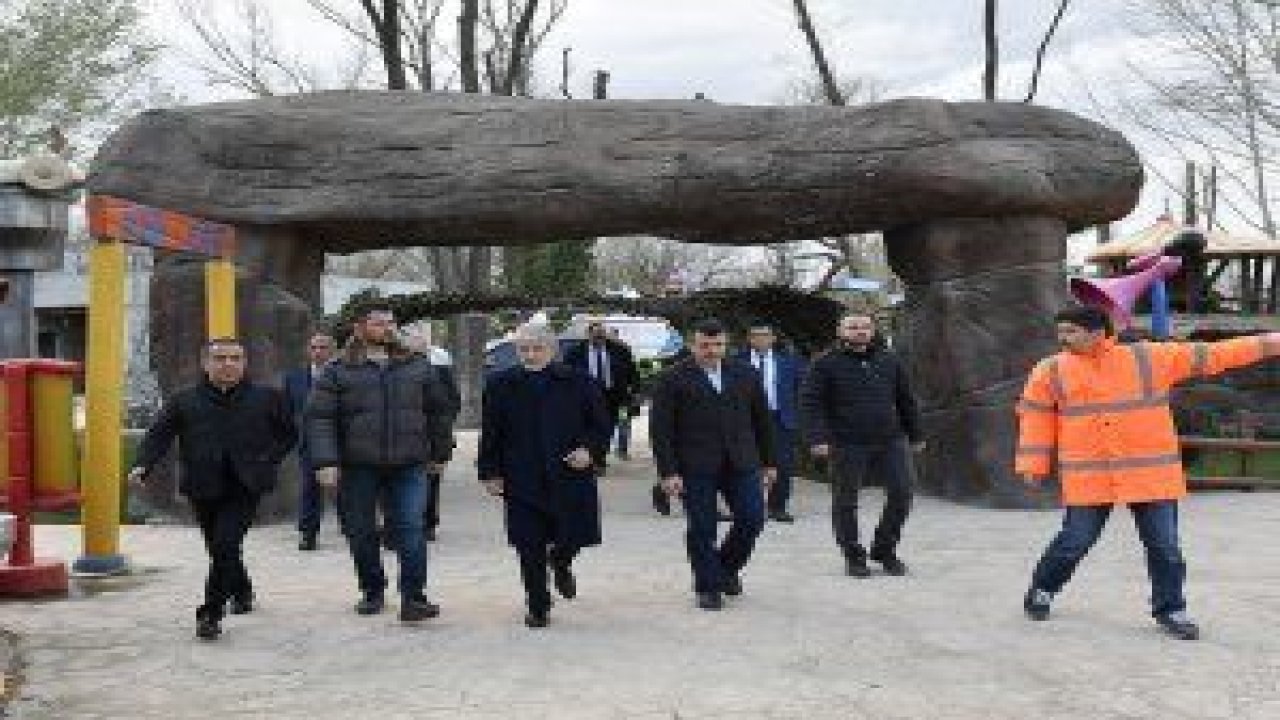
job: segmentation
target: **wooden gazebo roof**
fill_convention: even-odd
[[[1132,235],[1100,246],[1087,257],[1088,263],[1110,264],[1147,254],[1164,247],[1187,226],[1167,216],[1161,216],[1155,223]],[[1219,230],[1207,232],[1207,246],[1204,255],[1209,258],[1280,256],[1280,242],[1263,236],[1246,236],[1230,234]]]

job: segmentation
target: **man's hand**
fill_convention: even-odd
[[[127,476],[127,481],[130,486],[136,488],[141,489],[145,487],[146,470],[141,467],[134,467],[129,472]]]
[[[763,483],[766,488],[773,486],[777,482],[778,472],[776,467],[764,467],[762,470],[762,479]]]
[[[590,468],[592,464],[592,458],[590,452],[585,448],[580,447],[574,450],[565,456],[564,460],[572,469],[580,471]]]
[[[482,481],[484,488],[491,496],[498,497],[502,497],[505,492],[505,480],[500,477],[494,477]]]
[[[662,478],[661,485],[664,492],[671,497],[677,497],[683,493],[683,481],[681,476],[677,475],[673,475]]]
[[[319,486],[327,488],[336,488],[339,482],[339,468],[334,466],[316,469],[316,481]]]
[[[815,444],[810,449],[811,453],[814,457],[821,458],[827,458],[830,454],[831,448],[829,444]]]

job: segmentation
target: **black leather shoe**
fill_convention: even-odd
[[[230,602],[230,613],[234,615],[240,615],[247,614],[253,611],[254,607],[254,597],[251,593],[249,596],[238,598],[232,598]]]
[[[548,626],[549,622],[549,614],[545,611],[529,611],[526,615],[524,621],[527,627],[535,629],[544,628]]]
[[[379,614],[384,610],[385,606],[384,598],[380,595],[374,595],[366,594],[362,598],[355,606],[355,612],[360,615],[367,616]]]
[[[783,509],[779,511],[771,511],[768,516],[770,520],[783,523],[795,523],[795,517]]]
[[[1182,610],[1155,617],[1157,622],[1166,633],[1183,640],[1197,640],[1199,636],[1199,628]]]
[[[723,594],[729,596],[740,596],[743,592],[743,587],[740,577],[736,573],[731,575],[726,575],[722,580],[721,584]]]
[[[888,575],[897,576],[903,576],[907,574],[907,568],[904,563],[900,560],[892,550],[877,550],[873,549],[869,555],[870,559],[880,564]]]
[[[205,617],[207,618],[197,618],[196,636],[200,639],[205,640],[212,640],[217,638],[221,633],[220,621]]]
[[[720,592],[699,592],[697,595],[697,605],[700,609],[712,611],[718,611],[723,609],[724,605],[723,597]]]
[[[305,533],[301,536],[298,548],[301,551],[315,551],[317,548],[317,539],[315,533]]]
[[[577,594],[576,579],[573,573],[570,565],[565,565],[553,564],[552,568],[554,585],[558,593],[566,599],[574,599]]]
[[[439,606],[429,601],[424,597],[406,598],[402,601],[398,619],[405,622],[416,622],[437,617],[440,613]]]
[[[654,485],[651,491],[651,499],[655,511],[664,516],[669,516],[671,513],[671,503],[670,498],[660,485]]]
[[[860,578],[868,578],[872,575],[864,557],[859,556],[846,556],[845,560],[846,574],[851,577]]]

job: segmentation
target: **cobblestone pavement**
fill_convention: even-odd
[[[443,616],[420,627],[403,627],[392,612],[371,619],[353,615],[354,577],[345,547],[329,519],[317,553],[298,553],[294,531],[284,525],[254,529],[247,544],[248,564],[258,586],[260,606],[252,615],[228,618],[221,640],[204,644],[193,639],[193,610],[206,566],[197,531],[188,527],[127,528],[122,544],[138,569],[134,576],[80,589],[71,599],[39,602],[0,601],[0,625],[20,633],[25,683],[7,713],[22,720],[84,718],[631,718],[1280,718],[1280,495],[1227,493],[1196,496],[1185,505],[1183,535],[1190,566],[1189,597],[1205,634],[1199,643],[1180,642],[1159,634],[1146,614],[1147,585],[1140,547],[1127,514],[1119,513],[1046,624],[1027,622],[1019,604],[1031,564],[1059,521],[1056,513],[992,511],[921,499],[901,550],[912,571],[908,578],[847,579],[830,537],[825,487],[801,482],[794,525],[769,524],[743,580],[747,592],[719,614],[693,608],[680,518],[659,518],[646,506],[651,471],[647,456],[615,464],[605,482],[605,546],[585,552],[578,564],[580,598],[556,606],[551,628],[535,632],[524,628],[516,560],[503,541],[499,509],[473,484],[465,451],[446,479],[440,541],[431,546],[430,595],[443,606]],[[76,528],[39,527],[40,552],[73,559],[80,545]],[[863,513],[870,519],[882,496],[868,490]]]

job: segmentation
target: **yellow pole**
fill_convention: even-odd
[[[206,316],[207,338],[236,338],[236,275],[234,262],[224,259],[218,259],[205,262]]]
[[[116,573],[128,569],[125,559],[119,552],[120,487],[123,474],[121,451],[123,400],[125,313],[125,255],[123,246],[113,242],[97,242],[91,251],[86,371],[86,423],[81,483],[84,554],[75,563],[74,570],[84,573]]]

